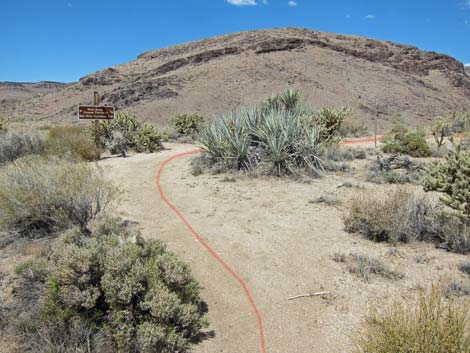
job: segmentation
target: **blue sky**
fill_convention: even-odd
[[[366,0],[332,0],[324,1],[302,0],[110,0],[0,0],[0,81],[37,81],[41,80],[74,81],[93,71],[133,60],[141,53],[145,51],[221,34],[254,29],[295,26],[331,32],[359,35],[414,45],[424,49],[449,54],[464,63],[470,63],[470,0],[396,0],[392,1]]]

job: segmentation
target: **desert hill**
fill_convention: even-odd
[[[119,109],[133,112],[162,126],[174,113],[198,112],[208,116],[220,112],[246,105],[253,105],[265,96],[291,86],[302,90],[307,101],[314,106],[331,106],[348,105],[354,108],[356,116],[372,120],[376,111],[380,112],[378,125],[385,127],[398,118],[412,125],[424,123],[436,115],[467,108],[470,97],[470,78],[463,64],[447,55],[423,51],[411,46],[353,36],[334,34],[299,28],[285,28],[235,33],[143,53],[134,61],[96,72],[82,78],[78,82],[39,96],[31,97],[12,104],[0,104],[0,116],[9,116],[20,121],[73,121],[77,105],[92,103],[93,91],[99,91],[105,103],[114,105]],[[0,89],[0,101],[6,98]]]

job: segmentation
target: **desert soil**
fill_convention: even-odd
[[[172,161],[163,172],[161,183],[168,198],[177,207],[203,238],[245,281],[263,317],[268,353],[303,353],[352,352],[351,333],[363,320],[371,304],[409,297],[423,287],[428,288],[434,283],[461,277],[456,265],[468,257],[449,253],[426,244],[408,244],[399,246],[396,253],[390,251],[390,245],[373,243],[359,236],[345,233],[342,218],[352,197],[362,192],[390,192],[391,187],[372,184],[364,182],[365,165],[370,161],[355,161],[353,172],[307,181],[270,177],[253,178],[242,174],[224,175],[205,174],[192,176],[190,162],[196,156],[186,156]],[[197,148],[193,145],[167,144],[167,150],[154,154],[142,154],[124,158],[110,158],[99,162],[105,174],[123,190],[123,201],[119,211],[123,217],[138,222],[145,237],[161,239],[184,261],[190,265],[194,275],[203,287],[202,297],[208,306],[208,337],[193,347],[194,353],[250,353],[261,352],[256,318],[240,286],[193,237],[184,225],[160,198],[156,186],[157,169],[165,159],[175,154]],[[379,257],[392,268],[403,273],[405,277],[396,281],[374,276],[368,283],[350,273],[345,265],[331,260],[336,252],[364,254]],[[332,206],[311,202],[319,197],[334,194],[340,203]],[[326,290],[332,294],[323,297],[287,299],[292,296]],[[353,187],[339,187],[349,181]]]

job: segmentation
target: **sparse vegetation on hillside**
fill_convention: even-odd
[[[369,130],[365,121],[357,118],[348,117],[344,119],[344,120],[339,130],[339,134],[343,137],[355,137],[368,136]]]
[[[70,159],[88,161],[94,161],[99,159],[100,155],[100,151],[96,146],[91,136],[85,128],[78,126],[57,126],[49,129],[45,145],[45,150],[46,154],[60,157]]]
[[[379,158],[375,161],[373,163],[369,169],[367,177],[368,181],[379,184],[404,184],[408,183],[419,184],[421,177],[421,166],[412,161],[407,157],[402,157],[394,155],[384,158]]]
[[[10,162],[22,157],[33,154],[39,154],[43,152],[45,145],[43,133],[33,132],[10,132],[3,134],[0,139],[0,165]]]
[[[106,181],[101,174],[94,166],[57,159],[47,159],[39,157],[30,157],[13,162],[0,169],[0,220],[0,225],[10,230],[32,237],[43,236],[49,232],[62,230],[76,225],[86,232],[88,222],[99,214],[107,211],[117,196],[117,190]]]
[[[6,133],[8,130],[7,125],[8,127],[8,120],[3,118],[0,118],[0,134]]]
[[[161,242],[154,240],[147,241],[142,239],[137,231],[129,229],[118,219],[104,217],[92,223],[90,234],[85,235],[78,229],[68,231],[55,244],[46,269],[41,259],[41,276],[27,278],[35,284],[29,297],[32,302],[27,305],[31,307],[29,312],[23,313],[13,324],[24,348],[23,352],[45,353],[54,352],[115,352],[164,353],[185,352],[191,342],[206,324],[202,302],[199,296],[199,285],[193,278],[188,267],[177,259]]]
[[[100,122],[100,127],[102,148],[107,148],[113,153],[117,153],[125,156],[126,152],[131,149],[140,152],[154,152],[164,148],[161,142],[162,136],[161,132],[154,126],[148,123],[139,121],[136,116],[122,112],[118,112],[113,120]]]
[[[348,232],[356,232],[364,235],[374,241],[386,241],[391,243],[416,241],[429,241],[434,242],[451,251],[465,253],[470,251],[470,243],[465,234],[464,225],[458,218],[446,215],[443,209],[424,196],[417,196],[412,192],[402,189],[398,189],[387,194],[361,195],[353,200],[348,214],[345,219],[345,227]]]
[[[313,174],[317,174],[324,170],[320,155],[324,148],[338,141],[338,130],[344,118],[348,113],[348,109],[323,109],[316,113],[311,111],[301,104],[300,95],[297,91],[289,90],[278,96],[273,96],[264,101],[260,109],[248,109],[225,114],[210,123],[201,132],[200,140],[211,164],[222,163],[228,168],[243,170],[265,169],[267,173],[277,175],[292,174],[301,169]]]
[[[362,328],[356,331],[355,340],[358,353],[399,353],[403,352],[424,353],[432,352],[437,353],[465,353],[470,351],[470,309],[468,303],[463,304],[446,298],[439,290],[435,289],[428,293],[421,293],[418,298],[414,300],[398,301],[383,308],[375,308],[366,320]]]

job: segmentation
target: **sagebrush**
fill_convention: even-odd
[[[418,195],[408,190],[399,188],[391,191],[387,194],[361,194],[353,199],[349,212],[344,220],[346,231],[359,233],[374,241],[383,241],[392,243],[416,241],[425,241],[434,242],[451,251],[465,253],[470,252],[470,241],[463,222],[456,217],[446,214],[445,210],[426,196]]]
[[[44,151],[45,143],[45,136],[41,133],[30,131],[26,131],[24,132],[10,132],[2,134],[0,138],[0,165],[7,163],[28,155],[36,154],[40,154]]]
[[[182,263],[159,241],[142,239],[138,232],[128,228],[119,219],[104,217],[93,223],[90,234],[85,235],[78,229],[68,231],[54,246],[47,269],[47,275],[40,290],[40,303],[37,314],[31,313],[28,320],[21,322],[21,336],[29,341],[27,345],[37,350],[26,349],[25,351],[50,352],[63,347],[65,353],[81,349],[85,352],[170,353],[187,351],[192,340],[196,338],[206,323],[203,304],[199,296],[200,286],[193,278],[188,267]]]
[[[70,161],[53,158],[32,157],[15,161],[0,169],[0,220],[0,225],[10,230],[33,237],[41,236],[54,231],[59,231],[76,225],[86,232],[88,223],[99,214],[108,211],[118,196],[118,191],[102,174],[95,166],[84,163],[75,163]]]

